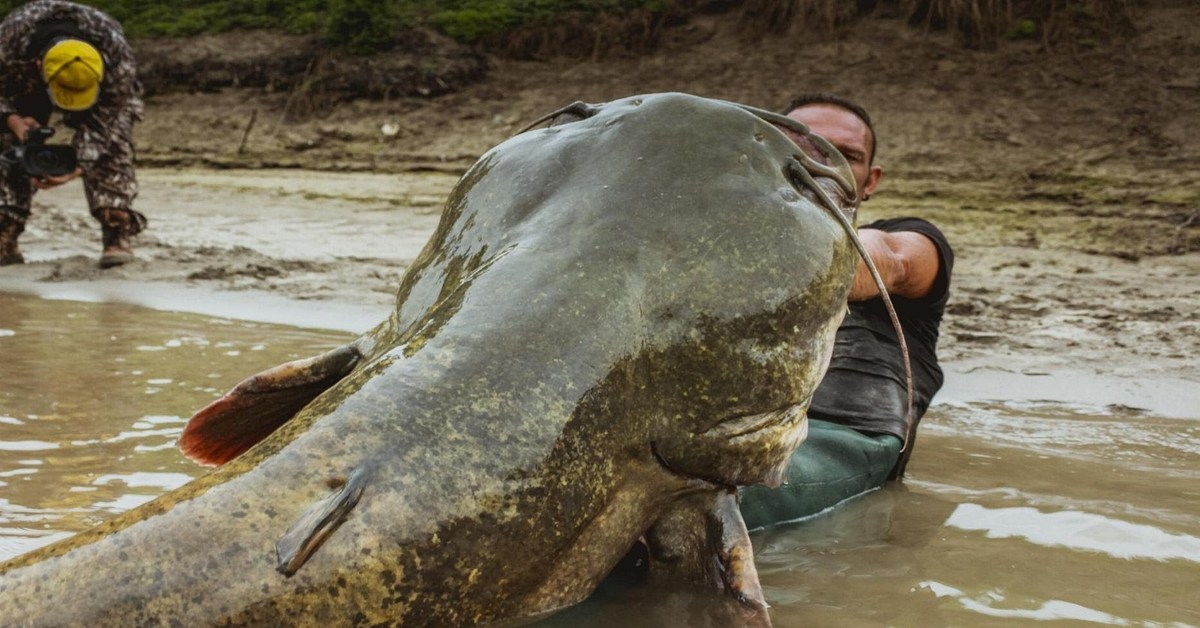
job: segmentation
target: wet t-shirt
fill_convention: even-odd
[[[870,433],[892,434],[903,440],[906,436],[907,392],[903,360],[893,326],[881,298],[849,303],[849,311],[838,331],[828,372],[816,391],[808,413],[810,417],[837,423]],[[917,232],[927,237],[935,244],[939,257],[939,269],[929,294],[922,298],[910,299],[893,295],[892,299],[908,345],[914,378],[914,421],[918,421],[943,383],[943,374],[936,355],[939,328],[948,299],[953,260],[952,249],[941,231],[925,220],[907,217],[877,221],[862,227],[889,232]]]

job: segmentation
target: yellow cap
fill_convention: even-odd
[[[55,106],[68,111],[83,111],[95,105],[104,70],[101,55],[93,46],[80,40],[68,39],[55,44],[44,55],[42,68],[43,76],[47,84],[50,96]]]

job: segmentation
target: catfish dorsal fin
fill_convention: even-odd
[[[359,351],[351,343],[321,355],[283,364],[248,378],[220,398],[198,411],[187,423],[178,441],[178,446],[185,455],[198,463],[211,466],[220,465],[236,457],[271,434],[319,395],[350,373],[361,358]]]

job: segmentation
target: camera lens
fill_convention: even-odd
[[[56,152],[47,148],[40,148],[29,152],[29,157],[30,163],[40,170],[54,170],[62,167],[62,161]]]
[[[76,168],[77,164],[73,148],[66,146],[32,146],[27,148],[24,157],[24,165],[29,174],[37,176],[60,176],[70,173]]]

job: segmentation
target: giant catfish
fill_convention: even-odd
[[[669,92],[564,108],[547,127],[520,133],[484,154],[454,188],[435,234],[401,281],[393,314],[348,346],[253,376],[195,415],[179,441],[187,455],[220,468],[94,529],[5,563],[0,576],[0,618],[32,625],[470,625],[534,618],[583,600],[638,539],[646,539],[657,572],[721,589],[754,614],[765,607],[733,487],[781,481],[787,461],[806,433],[806,406],[824,371],[857,261],[850,224],[858,201],[847,164],[832,147],[794,121],[722,101]],[[790,123],[796,143],[775,126]]]

